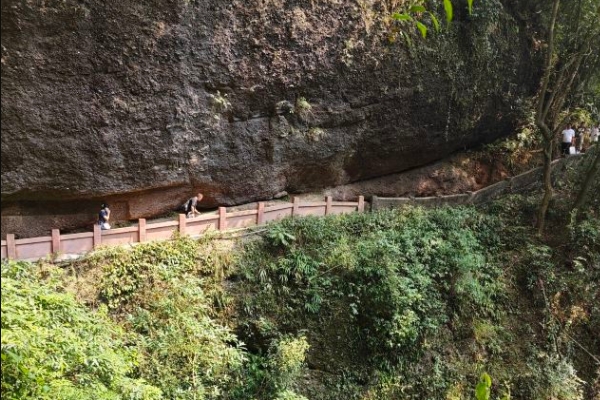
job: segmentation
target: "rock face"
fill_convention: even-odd
[[[24,236],[45,233],[52,227],[71,228],[93,222],[100,201],[112,203],[114,217],[121,220],[152,216],[172,209],[198,190],[205,194],[204,206],[230,205],[271,198],[282,190],[292,193],[349,183],[413,168],[442,158],[458,150],[486,142],[511,133],[522,103],[534,93],[539,72],[537,55],[529,50],[534,22],[518,16],[525,13],[514,0],[482,5],[469,17],[458,6],[452,26],[423,40],[411,24],[400,25],[390,19],[390,1],[210,0],[99,1],[83,0],[53,0],[42,2],[2,0],[2,236],[9,232]]]

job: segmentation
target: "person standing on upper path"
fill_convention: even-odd
[[[109,223],[110,216],[110,212],[111,212],[109,207],[108,204],[104,203],[101,205],[101,209],[98,215],[98,224],[102,230],[106,230],[111,229],[111,227]]]
[[[564,156],[569,155],[570,149],[573,143],[574,135],[575,137],[575,132],[571,127],[571,125],[568,125],[566,129],[562,131],[562,141],[561,145],[562,155]]]
[[[185,211],[186,213],[187,218],[192,218],[201,213],[199,211],[197,208],[198,203],[202,200],[203,196],[202,192],[197,194],[197,195],[189,199],[186,203]]]
[[[591,135],[590,139],[592,144],[594,144],[598,142],[600,134],[600,126],[593,126],[591,130]]]

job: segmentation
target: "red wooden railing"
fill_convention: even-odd
[[[260,225],[289,216],[297,216],[314,215],[319,216],[352,212],[363,212],[365,206],[364,197],[360,196],[357,202],[334,202],[329,195],[324,202],[302,202],[296,197],[293,202],[266,206],[264,202],[259,202],[256,209],[250,210],[227,212],[226,207],[219,207],[217,214],[204,214],[197,217],[188,219],[184,214],[180,214],[178,220],[150,223],[143,219],[139,219],[137,225],[133,226],[102,231],[98,225],[94,225],[93,232],[69,234],[60,234],[59,229],[53,229],[50,236],[16,239],[14,234],[7,234],[6,239],[1,241],[1,258],[6,259],[34,261],[54,255],[58,257],[67,255],[72,256],[82,255],[101,245],[113,246],[159,240],[168,240],[172,238],[174,230],[184,235],[198,236],[212,229],[221,231],[229,229],[241,228]]]

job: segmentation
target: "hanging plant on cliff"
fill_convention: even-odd
[[[419,31],[423,38],[426,38],[429,29],[423,21],[429,20],[436,32],[440,31],[441,27],[438,19],[433,12],[429,11],[421,2],[413,4],[404,12],[396,12],[392,14],[392,19],[401,22],[409,22],[414,24]],[[454,7],[451,0],[442,0],[447,24],[449,26],[454,17]],[[469,15],[471,14],[474,0],[467,0],[467,3]]]

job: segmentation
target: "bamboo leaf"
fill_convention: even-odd
[[[484,372],[481,376],[480,379],[487,387],[491,387],[492,383],[490,375]]]
[[[476,387],[476,399],[479,400],[489,400],[490,392],[490,388],[485,385],[485,384],[480,382]]]
[[[490,389],[492,384],[491,377],[485,372],[481,374],[479,382],[476,386],[475,390],[476,398],[478,400],[490,400]]]
[[[418,21],[415,21],[418,28],[423,38],[426,38],[427,32],[427,27],[422,23]]]
[[[412,20],[412,17],[404,13],[396,13],[392,14],[392,19],[400,21],[403,21]]]
[[[473,2],[475,0],[467,0],[468,6],[469,15],[470,14],[472,14],[472,10]]]
[[[409,35],[405,34],[404,32],[400,32],[401,36],[405,39],[408,47],[412,47],[413,45],[412,40],[411,40]]]
[[[440,31],[440,25],[438,20],[433,13],[429,13],[431,19],[435,30],[438,32]]]
[[[444,0],[444,7],[446,14],[446,19],[448,24],[452,21],[453,17],[453,8],[452,4],[450,0]]]
[[[414,5],[410,7],[409,12],[415,13],[420,12],[426,12],[426,8],[424,6]]]

